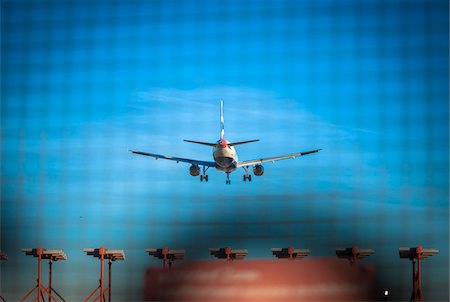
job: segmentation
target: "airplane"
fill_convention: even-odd
[[[213,151],[213,157],[214,161],[206,161],[183,158],[162,155],[131,150],[128,150],[135,154],[170,160],[178,162],[183,162],[191,164],[189,171],[190,175],[195,177],[200,175],[200,181],[208,182],[209,177],[205,172],[210,168],[216,168],[217,170],[225,172],[227,176],[226,184],[231,184],[229,176],[230,173],[241,167],[246,171],[243,177],[244,183],[247,179],[251,183],[252,176],[249,172],[249,167],[253,165],[253,174],[256,176],[262,176],[264,173],[264,167],[261,165],[266,162],[273,162],[290,158],[294,159],[297,157],[306,155],[318,152],[322,149],[294,153],[280,156],[270,157],[244,161],[239,161],[236,151],[234,147],[240,145],[260,141],[257,139],[231,143],[225,139],[224,122],[224,113],[223,100],[220,103],[220,129],[221,131],[220,138],[216,143],[212,143],[189,140],[183,140],[186,142],[209,146],[214,148]]]

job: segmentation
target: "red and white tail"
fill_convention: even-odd
[[[210,146],[216,146],[221,143],[223,147],[229,146],[233,146],[254,142],[259,141],[259,139],[253,140],[230,143],[224,139],[224,111],[223,100],[221,100],[220,103],[220,124],[221,132],[219,142],[215,143],[201,142],[202,141],[183,140],[187,142],[193,143]]]
[[[223,100],[221,100],[220,105],[220,120],[221,134],[220,139],[223,140],[224,140],[224,113],[223,104]]]

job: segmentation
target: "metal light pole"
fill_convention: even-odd
[[[41,247],[38,247],[33,249],[27,248],[21,249],[26,255],[35,257],[38,261],[37,285],[24,296],[20,301],[22,302],[26,300],[36,289],[37,291],[37,297],[32,301],[44,302],[44,293],[47,293],[49,302],[53,301],[57,302],[58,300],[52,294],[52,292],[56,294],[60,299],[61,301],[65,301],[61,296],[52,286],[52,269],[53,261],[63,260],[67,260],[66,254],[61,250],[47,250]],[[47,288],[41,283],[42,261],[44,259],[49,259],[49,284]]]
[[[0,251],[0,259],[1,261],[5,261],[9,259],[8,258],[7,254],[2,251]],[[1,295],[0,298],[3,302],[7,302],[6,301]]]
[[[421,273],[420,268],[421,260],[439,253],[439,250],[435,249],[424,249],[421,245],[416,247],[408,248],[399,248],[399,254],[400,258],[409,259],[412,263],[412,286],[413,288],[411,296],[410,301],[415,302],[424,302],[423,297],[421,285]],[[417,263],[417,269],[416,266],[416,261]]]
[[[95,289],[89,295],[84,301],[85,302],[89,301],[94,295],[98,290],[98,293],[95,297],[94,301],[106,302],[105,293],[108,292],[108,302],[112,301],[111,300],[111,276],[112,262],[118,260],[125,260],[125,255],[123,250],[107,250],[104,246],[96,249],[90,248],[86,248],[82,250],[89,256],[92,256],[100,259],[100,271],[99,286]],[[108,287],[104,289],[104,260],[108,258]]]

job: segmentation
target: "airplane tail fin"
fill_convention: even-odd
[[[230,143],[224,140],[224,115],[223,100],[221,100],[220,103],[220,118],[221,136],[219,141],[220,142],[214,143],[205,142],[188,140],[183,140],[186,142],[204,145],[213,147],[218,146],[219,143],[222,144],[222,142],[224,143],[223,147],[224,149],[227,145],[229,146],[233,146],[250,143],[254,142],[259,141],[259,139]]]
[[[220,103],[220,117],[221,135],[221,140],[224,141],[224,109],[223,100],[221,100]],[[227,142],[229,146],[234,146],[259,141],[259,139],[255,139],[257,140],[242,141],[240,142],[229,143]]]
[[[221,100],[220,105],[220,118],[221,134],[221,140],[224,140],[224,113],[223,104],[223,100]]]

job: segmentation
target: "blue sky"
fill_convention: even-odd
[[[20,247],[64,248],[70,260],[55,265],[55,274],[67,276],[56,286],[69,301],[83,298],[97,285],[97,263],[82,253],[82,247],[124,248],[128,259],[115,265],[116,299],[128,297],[139,301],[144,268],[158,263],[144,254],[146,247],[167,245],[186,249],[192,259],[209,259],[207,247],[227,245],[249,248],[251,258],[269,257],[269,247],[291,245],[310,248],[314,256],[333,256],[334,247],[357,245],[375,249],[376,253],[368,262],[376,264],[382,287],[391,287],[394,300],[410,298],[410,265],[398,258],[397,248],[420,245],[440,249],[440,254],[424,263],[424,293],[426,300],[448,300],[449,269],[448,122],[448,1],[245,1],[2,1],[2,100],[1,104],[2,160],[1,249],[8,253],[10,260],[1,264],[1,294],[9,300],[19,300],[34,283],[34,260],[19,253]],[[236,148],[241,160],[320,148],[324,151],[307,157],[265,165],[265,175],[243,184],[241,170],[231,175],[232,186],[225,186],[225,174],[210,170],[208,184],[190,176],[186,165],[130,155],[127,148],[210,161],[212,148],[184,143],[183,139],[214,141],[219,137],[219,99],[225,102],[226,138],[231,141],[260,138],[260,142]]]

